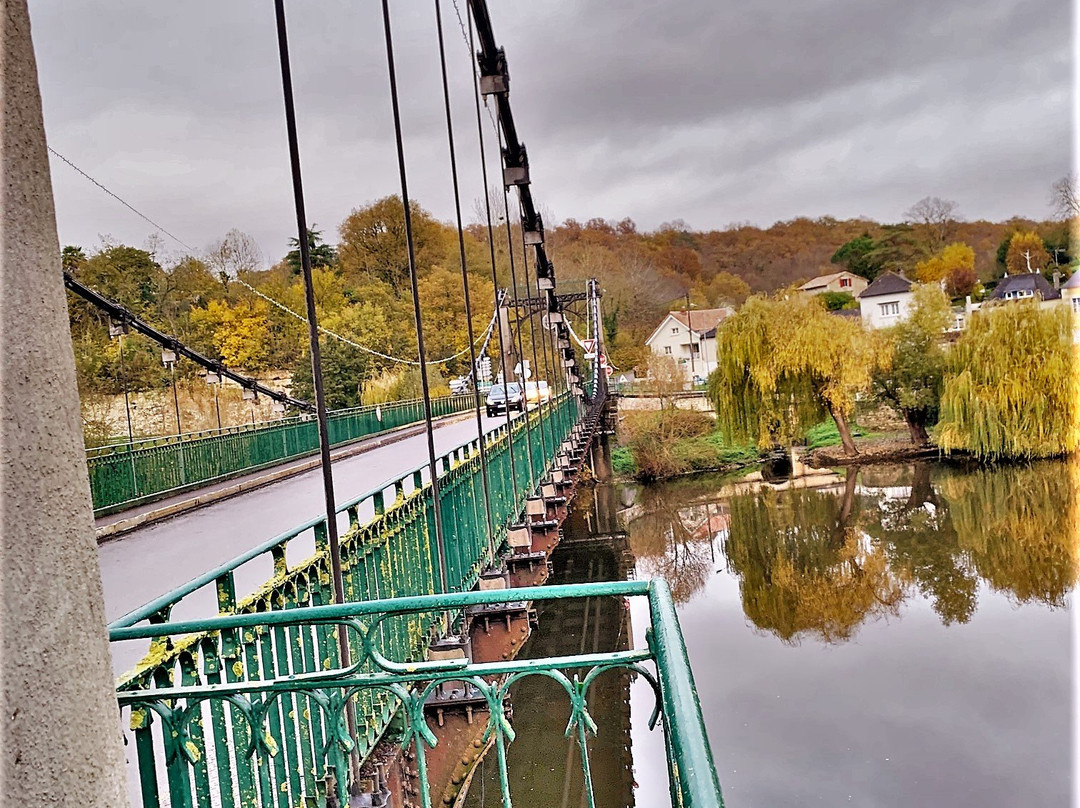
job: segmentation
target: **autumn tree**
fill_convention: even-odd
[[[1012,275],[1034,272],[1042,272],[1051,261],[1043,240],[1039,234],[1033,231],[1024,231],[1013,234],[1008,244],[1005,261],[1007,270]]]
[[[905,419],[912,444],[923,447],[929,443],[928,427],[937,421],[946,356],[941,344],[941,336],[951,317],[949,301],[937,285],[915,286],[913,307],[909,317],[891,328],[877,333],[876,363],[871,375],[872,391],[876,398],[895,410]]]
[[[381,373],[390,363],[373,354],[335,338],[324,335],[321,340],[322,367],[328,406],[334,409],[360,406],[367,384]],[[396,340],[393,324],[381,308],[369,302],[345,307],[324,320],[327,329],[371,350],[392,355],[403,347]],[[297,360],[293,370],[293,390],[298,397],[313,401],[314,395],[310,355],[306,353]]]
[[[915,271],[916,279],[921,283],[948,283],[954,275],[961,276],[969,273],[974,277],[975,265],[975,252],[968,244],[957,242],[946,246],[938,253],[916,264]]]
[[[713,307],[718,307],[726,305],[739,306],[750,296],[751,290],[746,281],[736,275],[725,271],[721,271],[715,275],[705,288],[705,296],[708,304]]]
[[[1075,451],[1080,445],[1080,394],[1069,312],[1062,309],[1041,309],[1037,300],[988,305],[970,317],[967,327],[948,355],[941,404],[941,417],[936,440],[945,451],[966,451],[982,459],[1050,457]]]
[[[262,253],[253,237],[237,229],[230,229],[223,238],[209,247],[205,256],[205,262],[221,281],[224,285],[231,279],[235,278],[242,272],[253,272],[261,268],[264,262]],[[314,237],[318,235],[315,231],[310,231]],[[289,257],[285,261],[292,267]],[[299,271],[298,263],[295,271]]]
[[[408,249],[406,241],[404,207],[398,195],[383,198],[352,211],[339,227],[338,259],[341,270],[350,283],[357,284],[372,281],[380,281],[402,294],[409,289]],[[453,240],[453,234],[445,231],[442,225],[416,202],[411,201],[412,232],[418,272],[445,261]]]
[[[223,300],[213,300],[204,308],[194,309],[191,314],[194,327],[209,335],[219,358],[228,366],[254,372],[266,369],[269,350],[270,332],[267,314],[268,306],[264,301],[258,299],[241,301],[234,306]]]
[[[905,212],[905,221],[912,229],[912,235],[924,255],[932,255],[940,252],[955,234],[958,218],[958,205],[954,201],[946,200],[936,197],[925,197]]]
[[[770,298],[752,297],[735,315],[726,319],[717,330],[718,367],[709,378],[708,394],[717,411],[722,433],[730,438],[755,440],[762,448],[791,441],[827,414],[834,419],[846,454],[858,455],[849,424],[857,393],[868,386],[871,360],[869,339],[861,324],[829,313],[816,298],[789,291]]]

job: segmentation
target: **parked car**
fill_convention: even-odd
[[[525,401],[520,384],[515,383],[495,384],[489,389],[486,401],[486,409],[488,416],[493,416],[503,412],[507,412],[511,410],[524,411]]]
[[[527,403],[530,405],[550,402],[551,398],[551,392],[547,382],[543,380],[533,382],[526,382],[525,390]]]

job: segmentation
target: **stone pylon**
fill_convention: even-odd
[[[26,0],[3,0],[0,15],[0,160],[2,167],[2,223],[0,227],[0,806],[74,805],[111,807],[128,805],[120,722],[114,694],[77,390],[36,66]]]

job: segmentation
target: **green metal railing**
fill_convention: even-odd
[[[163,805],[163,790],[173,808],[192,806],[320,806],[349,792],[347,757],[355,746],[347,730],[347,705],[352,698],[364,709],[376,704],[386,716],[399,714],[395,739],[414,754],[422,807],[433,807],[425,754],[438,743],[425,717],[425,703],[440,685],[450,682],[470,684],[487,704],[488,716],[483,742],[494,746],[503,806],[512,806],[511,787],[507,773],[507,747],[516,737],[504,706],[512,686],[526,676],[546,676],[561,685],[571,705],[567,735],[577,738],[588,806],[594,806],[589,747],[598,727],[589,712],[589,688],[601,675],[630,670],[648,681],[657,697],[650,728],[663,718],[671,805],[692,808],[722,808],[723,802],[693,678],[670,592],[665,582],[657,580],[482,591],[283,610],[112,630],[112,641],[173,638],[173,649],[184,648],[173,664],[181,681],[160,673],[118,693],[120,707],[131,715],[139,758],[144,806]],[[566,657],[472,664],[463,659],[425,661],[412,650],[386,643],[389,625],[428,625],[433,614],[494,604],[582,597],[648,597],[650,618],[646,648]],[[338,631],[348,632],[352,663],[343,666],[335,652]]]
[[[266,425],[237,427],[149,439],[87,450],[87,461],[95,515],[103,515],[318,452],[318,427],[310,414],[277,420]],[[424,421],[424,408],[420,399],[336,411],[329,414],[328,428],[331,444],[337,446],[403,426]],[[433,416],[438,417],[468,411],[475,401],[471,395],[438,397],[432,400]]]
[[[446,541],[447,579],[452,591],[470,590],[504,541],[507,524],[517,517],[580,415],[579,401],[566,395],[486,434],[490,507],[496,535],[489,536],[480,469],[479,438],[469,442],[438,459],[440,503]],[[353,603],[436,593],[439,586],[430,472],[425,464],[338,507],[338,521],[347,520],[340,549],[346,599]],[[114,632],[147,620],[152,624],[166,624],[176,608],[211,600],[220,614],[250,614],[321,606],[333,602],[325,517],[319,517],[278,536],[109,624]],[[340,662],[332,627],[319,627],[307,633],[290,630],[227,632],[211,641],[205,636],[155,640],[146,656],[118,682],[118,692],[198,682],[232,686],[290,674],[335,668]],[[389,616],[377,628],[381,646],[400,660],[420,659],[437,628],[436,612]],[[151,712],[136,711],[132,718],[145,807],[162,805],[155,775],[157,751],[151,733]],[[388,694],[367,690],[356,698],[361,727],[360,752],[365,755],[385,730],[397,707]],[[280,714],[269,725],[270,736],[259,741],[293,753],[298,742]],[[237,598],[237,572],[257,568],[261,562],[273,571],[249,596]],[[248,789],[267,772],[239,761],[232,768],[240,788]],[[294,567],[287,564],[287,551],[291,542],[309,543],[315,552]],[[193,805],[175,778],[179,775],[170,769],[169,805]],[[208,725],[220,730],[235,719],[220,705],[212,708]],[[196,792],[206,792],[206,758],[195,764]],[[526,443],[538,444],[538,429],[549,435],[547,456],[536,447],[527,452]],[[302,738],[306,731],[325,741],[327,728],[296,728]],[[125,652],[114,647],[114,658],[124,658]],[[222,798],[221,805],[246,804]],[[212,804],[200,797],[198,806]],[[272,766],[279,775],[279,761]]]

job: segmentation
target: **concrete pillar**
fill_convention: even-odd
[[[0,20],[0,160],[2,168],[2,224],[0,228],[0,768],[0,805],[45,805],[127,806],[120,721],[114,695],[75,374],[35,60],[25,0],[4,0]]]

